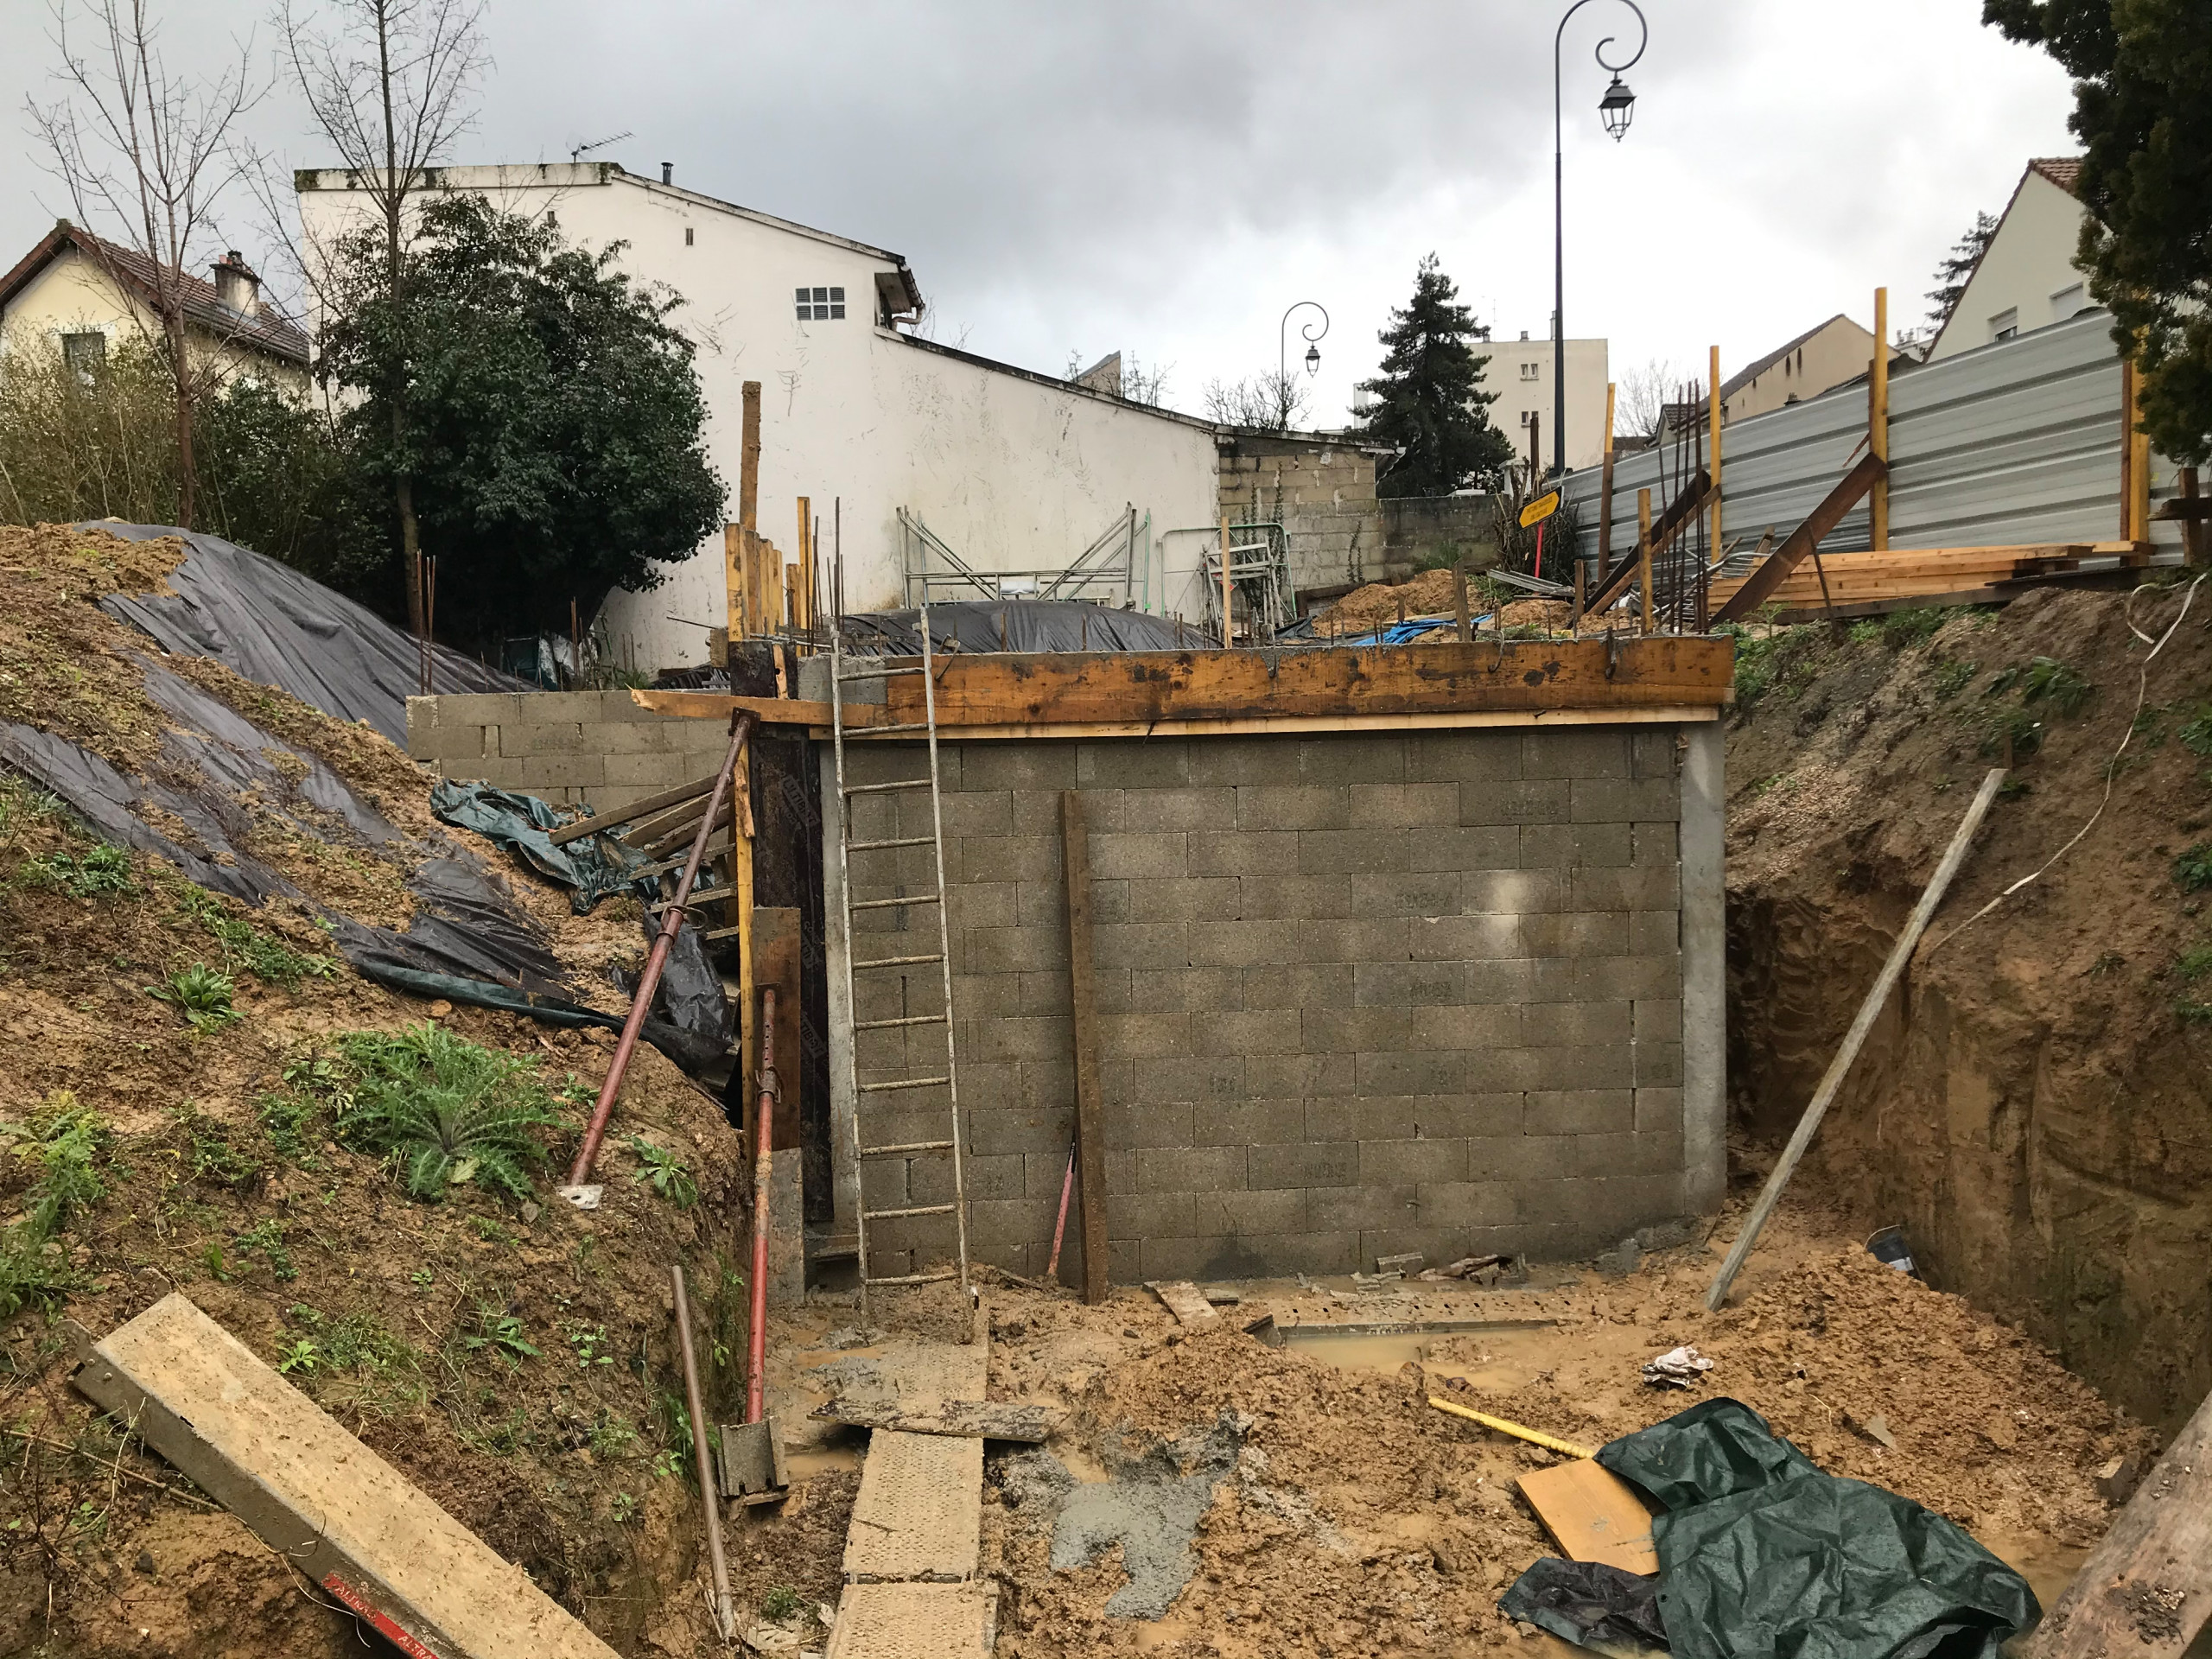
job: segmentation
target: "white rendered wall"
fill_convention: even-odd
[[[2094,304],[2086,296],[2086,278],[2074,265],[2084,212],[2075,196],[2031,168],[1929,355],[1934,361],[1993,343],[1993,320],[2009,311],[2016,312],[2018,331],[2024,334],[2063,321]],[[2069,296],[2064,315],[2054,312],[2054,296]]]
[[[1489,354],[1481,389],[1498,397],[1486,410],[1491,424],[1508,435],[1518,457],[1525,458],[1529,449],[1528,417],[1532,411],[1540,417],[1543,468],[1550,468],[1554,445],[1551,428],[1554,392],[1552,343],[1548,337],[1539,340],[1500,340],[1475,346],[1477,353]],[[1569,339],[1567,342],[1567,464],[1572,469],[1597,464],[1602,459],[1608,365],[1608,342],[1602,339]]]
[[[877,273],[897,270],[895,257],[843,239],[752,217],[681,188],[591,165],[445,169],[447,188],[480,190],[512,211],[555,213],[566,237],[595,247],[624,240],[621,266],[635,278],[664,283],[686,300],[672,320],[698,344],[696,364],[709,410],[705,446],[737,512],[743,381],[764,387],[758,517],[762,533],[795,559],[798,498],[810,497],[829,556],[834,504],[841,500],[846,607],[855,611],[901,604],[896,512],[904,505],[977,569],[1025,569],[1066,565],[1131,504],[1160,531],[1214,521],[1215,450],[1211,429],[1081,391],[943,355],[875,325]],[[703,662],[708,632],[725,619],[722,541],[718,531],[652,592],[612,594],[602,615],[619,656],[648,668]],[[305,237],[321,245],[367,202],[330,171],[299,196]],[[844,288],[843,320],[798,321],[794,291],[799,285]],[[1169,578],[1167,600],[1193,618],[1200,612],[1189,575],[1192,537],[1168,544],[1183,568]],[[1163,610],[1156,564],[1151,608]]]

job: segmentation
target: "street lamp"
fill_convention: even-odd
[[[1309,378],[1317,374],[1321,358],[1316,342],[1327,334],[1331,323],[1325,308],[1317,302],[1301,301],[1287,308],[1279,327],[1279,373],[1277,385],[1278,408],[1281,414],[1283,429],[1287,430],[1291,410],[1287,365],[1287,334],[1289,317],[1301,308],[1310,307],[1320,314],[1319,324],[1309,322],[1301,326],[1301,335],[1309,344],[1303,360]]]
[[[1564,476],[1565,419],[1563,206],[1563,139],[1560,54],[1566,22],[1590,0],[1575,0],[1560,19],[1554,41],[1555,303],[1553,315],[1554,358],[1554,403],[1553,415],[1555,475]],[[1595,48],[1595,60],[1612,77],[1599,106],[1605,130],[1618,142],[1624,138],[1631,121],[1635,95],[1620,76],[1639,60],[1648,43],[1648,22],[1635,0],[1619,0],[1636,14],[1639,27],[1639,43],[1635,54],[1624,62],[1614,64],[1605,57],[1605,48],[1613,43],[1613,36],[1604,37]]]

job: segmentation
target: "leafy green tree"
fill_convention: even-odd
[[[2113,313],[2115,339],[2138,353],[2145,429],[2162,453],[2179,463],[2212,460],[2212,8],[2202,0],[1985,0],[1984,19],[2013,41],[2043,46],[2075,79],[2075,108],[2069,124],[2085,149],[2077,193],[2088,212],[2077,263],[2088,273],[2092,295]]]
[[[1488,358],[1474,349],[1479,333],[1470,308],[1455,303],[1458,291],[1432,252],[1419,265],[1414,295],[1407,308],[1392,309],[1389,325],[1377,336],[1387,348],[1379,376],[1361,385],[1377,399],[1367,416],[1363,435],[1399,451],[1377,483],[1377,494],[1388,497],[1446,495],[1472,481],[1493,482],[1514,456],[1508,437],[1491,425],[1486,410],[1497,396],[1480,390]]]
[[[384,226],[372,222],[340,242],[333,270],[337,299],[318,372],[354,396],[341,421],[346,446],[363,476],[389,498],[409,478],[425,547],[437,549],[435,628],[447,638],[481,645],[511,634],[568,627],[572,597],[588,617],[613,587],[645,590],[659,584],[653,562],[685,558],[721,519],[727,489],[707,461],[701,439],[706,412],[689,340],[667,321],[681,301],[661,289],[635,287],[615,266],[621,243],[594,253],[566,243],[554,218],[529,219],[467,194],[431,198],[419,211],[403,298],[391,298]],[[388,550],[392,598],[404,592],[404,550],[396,539]],[[396,422],[385,399],[391,387],[404,389],[406,419]]]

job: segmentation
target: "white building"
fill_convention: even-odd
[[[2094,307],[2083,275],[2074,264],[2086,211],[2074,194],[2081,167],[2076,158],[2032,159],[1953,310],[1929,349],[1929,360],[1940,359],[2067,320]]]
[[[841,529],[845,608],[854,612],[906,605],[914,538],[901,528],[901,512],[982,573],[1029,573],[1064,569],[1116,525],[1138,524],[1128,588],[1139,608],[1195,619],[1204,611],[1195,568],[1202,537],[1165,533],[1216,524],[1216,450],[1211,423],[952,349],[915,334],[924,302],[915,276],[899,255],[703,195],[603,162],[443,168],[434,176],[439,188],[480,192],[513,212],[555,213],[566,237],[594,247],[625,241],[622,266],[633,278],[664,283],[687,302],[673,320],[693,337],[708,409],[707,452],[737,500],[743,381],[763,385],[759,525],[791,560],[798,556],[797,499],[809,498],[823,527],[822,563],[832,553],[832,518]],[[650,593],[612,594],[601,618],[620,653],[652,667],[702,662],[709,626],[725,619],[724,558],[718,536]],[[372,210],[353,175],[332,168],[296,175],[304,237],[322,246]]]
[[[1549,337],[1533,340],[1524,330],[1517,340],[1496,340],[1474,348],[1490,356],[1481,389],[1498,397],[1487,409],[1491,424],[1508,435],[1521,458],[1529,454],[1530,416],[1538,418],[1543,469],[1550,468],[1554,446],[1553,427],[1554,394],[1553,344]],[[1606,391],[1609,377],[1608,342],[1602,339],[1569,339],[1565,342],[1567,365],[1567,464],[1570,469],[1599,464],[1603,453]]]

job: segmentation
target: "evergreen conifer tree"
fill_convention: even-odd
[[[1378,336],[1386,349],[1379,376],[1361,385],[1378,399],[1365,418],[1364,435],[1400,452],[1378,480],[1377,493],[1386,497],[1443,495],[1474,482],[1492,483],[1514,456],[1513,446],[1504,434],[1491,427],[1486,410],[1497,395],[1480,390],[1488,358],[1475,349],[1480,334],[1468,307],[1456,303],[1458,291],[1432,252],[1419,265],[1414,295],[1407,308],[1392,309],[1389,325]]]

